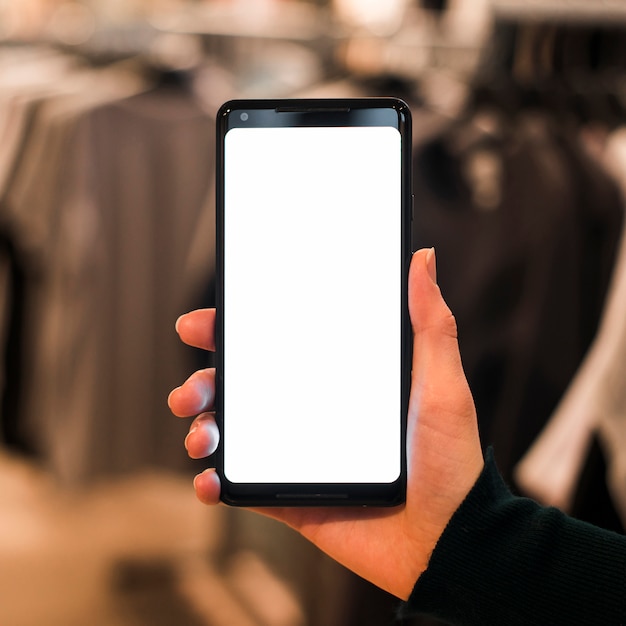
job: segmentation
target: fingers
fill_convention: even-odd
[[[182,341],[191,346],[213,351],[215,350],[215,309],[199,309],[180,316],[176,323],[176,329]]]
[[[196,417],[191,426],[184,443],[190,458],[199,459],[209,456],[215,452],[219,443],[219,431],[212,413],[203,413]],[[193,483],[197,498],[203,503],[209,505],[219,504],[221,488],[220,480],[214,468],[210,468],[196,476]]]
[[[214,453],[219,443],[219,431],[212,414],[207,411],[212,410],[215,396],[215,370],[211,368],[195,372],[182,385],[171,392],[168,398],[169,409],[178,417],[189,417],[197,415],[191,426],[185,441],[185,446],[190,457],[196,459],[207,457]],[[215,309],[200,309],[180,316],[176,322],[176,329],[182,341],[191,346],[211,351],[215,351]],[[215,469],[209,468],[194,478],[194,487],[198,499],[206,505],[217,505],[220,501],[220,481]]]
[[[211,468],[197,475],[194,480],[194,488],[198,499],[205,504],[210,505],[215,505],[220,503],[220,493],[221,487],[219,478],[215,470]]]
[[[215,396],[215,368],[207,368],[193,373],[181,386],[176,388],[169,394],[168,403],[170,409],[177,417],[190,417],[206,411],[212,410]]]
[[[217,448],[219,441],[219,431],[212,413],[201,413],[194,421],[185,440],[185,447],[190,457],[194,459],[199,459],[209,456],[214,453]]]

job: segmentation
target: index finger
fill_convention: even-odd
[[[176,322],[176,329],[182,341],[191,346],[211,351],[215,351],[215,308],[208,309],[198,309],[185,314],[181,315]]]

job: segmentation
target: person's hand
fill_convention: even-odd
[[[370,582],[402,599],[407,599],[419,576],[427,567],[431,553],[450,519],[477,479],[484,465],[473,400],[464,374],[459,353],[455,319],[442,298],[436,279],[434,250],[420,250],[414,254],[409,275],[409,307],[414,336],[412,383],[407,423],[408,484],[405,505],[392,508],[266,508],[258,511],[292,526],[330,556]],[[181,417],[197,416],[184,443],[192,459],[211,455],[218,445],[219,433],[212,414],[214,391],[214,370],[197,371],[180,387],[173,390],[169,397],[169,406],[174,414]],[[214,351],[214,309],[194,311],[180,317],[176,327],[183,342],[194,346]],[[198,499],[207,504],[219,503],[220,480],[212,468],[195,477],[194,484]]]

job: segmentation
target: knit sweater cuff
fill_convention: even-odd
[[[491,448],[486,455],[485,467],[477,482],[451,520],[432,554],[427,571],[419,578],[408,601],[402,608],[401,615],[423,614],[456,624],[483,626],[493,625],[576,624],[626,624],[626,538],[568,517],[557,509],[542,507],[532,500],[513,496],[499,475]]]

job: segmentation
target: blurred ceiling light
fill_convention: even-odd
[[[7,2],[0,2],[0,38],[5,39],[15,38],[19,30],[19,17],[14,6],[9,5]]]
[[[151,45],[150,50],[150,58],[153,63],[158,66],[166,69],[183,71],[195,67],[202,59],[203,52],[200,40],[194,36],[181,34],[169,33],[163,33],[156,38]]]
[[[375,35],[383,36],[390,35],[397,31],[401,25],[407,6],[407,0],[333,0],[333,8],[339,19],[349,27],[356,29],[364,29]]]
[[[42,3],[31,0],[0,0],[0,39],[11,40],[11,39],[22,40],[36,39],[40,34],[42,26],[46,21],[49,13],[49,8]]]

